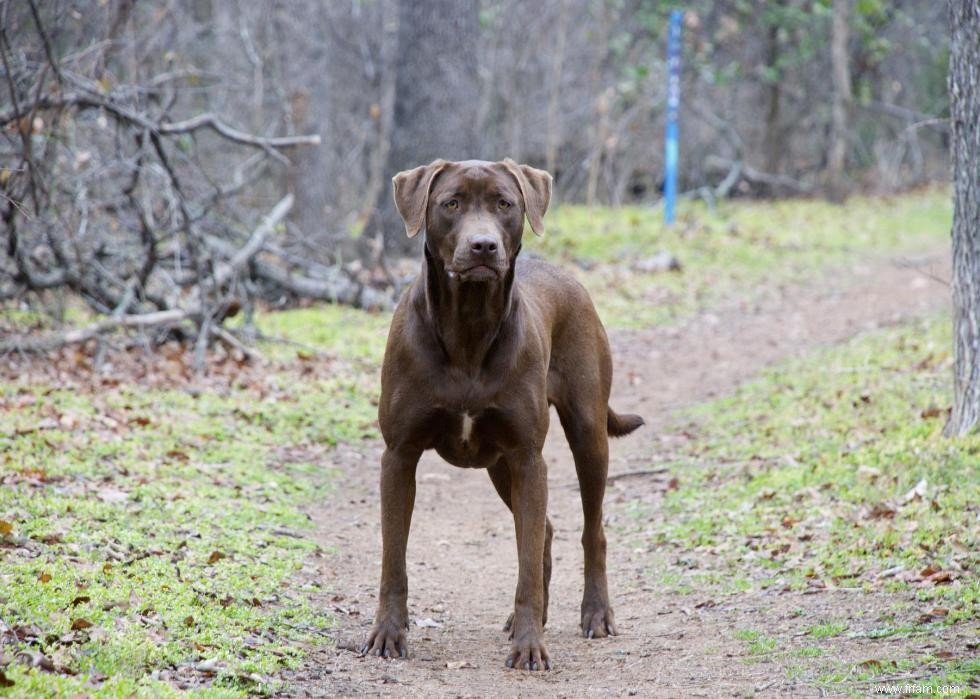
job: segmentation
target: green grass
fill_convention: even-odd
[[[760,282],[773,284],[814,279],[824,270],[860,255],[911,250],[948,240],[951,221],[951,199],[946,189],[912,192],[893,198],[853,197],[844,208],[816,200],[790,200],[778,202],[728,201],[712,211],[697,202],[682,205],[677,226],[664,227],[661,210],[644,207],[601,208],[563,205],[548,213],[546,237],[525,236],[525,248],[574,270],[592,294],[604,322],[611,327],[641,327],[667,321],[717,303]],[[665,249],[681,260],[683,271],[654,274],[631,271],[632,263]],[[587,272],[577,267],[595,267]]]
[[[831,622],[829,623],[814,625],[807,629],[808,635],[816,639],[828,638],[837,636],[843,633],[847,630],[847,623],[841,623]]]
[[[919,596],[949,610],[943,623],[954,623],[977,613],[977,577],[955,572],[975,568],[978,546],[976,521],[980,499],[980,434],[953,442],[940,435],[950,390],[949,319],[941,318],[872,334],[849,343],[782,366],[741,387],[734,395],[692,410],[693,422],[685,428],[693,435],[687,447],[664,457],[675,469],[682,487],[665,495],[660,523],[651,534],[657,542],[689,553],[708,554],[698,573],[706,581],[705,569],[725,576],[744,575],[759,589],[806,589],[813,586],[900,590],[920,581],[922,572],[951,570],[952,579],[917,587]]]
[[[631,539],[656,546],[663,563],[684,559],[688,566],[654,565],[648,571],[662,588],[679,594],[738,595],[746,590],[784,592],[847,588],[851,594],[880,596],[870,606],[895,601],[880,614],[816,615],[802,627],[810,644],[783,652],[785,636],[748,629],[734,633],[745,644],[746,662],[776,659],[785,661],[787,676],[862,697],[877,676],[912,676],[911,682],[938,690],[945,685],[960,685],[962,697],[976,681],[976,661],[930,657],[913,651],[931,639],[970,636],[980,613],[980,578],[976,577],[980,507],[980,434],[953,441],[941,435],[950,393],[950,320],[945,316],[872,333],[768,370],[727,397],[690,409],[675,428],[689,437],[672,453],[658,454],[658,466],[667,466],[682,486],[666,493],[655,509],[637,499],[620,525]],[[870,659],[859,664],[836,661],[836,646],[861,638],[861,644],[888,639],[881,649],[864,645]],[[891,655],[902,646],[909,656]],[[933,581],[928,574],[950,572]]]
[[[893,692],[891,696],[938,696],[960,698],[976,696],[976,683],[980,673],[980,661],[973,659],[941,660],[927,655],[915,658],[871,659],[856,663],[835,662],[831,668],[816,678],[815,684],[837,695],[845,691],[849,697],[888,696],[888,687]]]
[[[13,627],[20,640],[5,636],[3,654],[49,659],[56,671],[44,672],[17,661],[4,668],[11,696],[169,696],[184,682],[199,696],[237,696],[278,690],[280,672],[299,663],[303,644],[329,628],[332,619],[310,601],[315,578],[308,569],[316,547],[309,537],[310,523],[302,508],[323,496],[331,482],[317,458],[329,445],[376,435],[369,382],[340,365],[318,361],[312,375],[275,369],[225,387],[194,391],[151,389],[123,382],[99,391],[45,387],[23,382],[0,384],[0,531],[0,573],[0,628]],[[169,683],[153,677],[170,672]]]
[[[288,359],[313,349],[323,350],[345,359],[360,360],[373,364],[380,365],[384,350],[391,314],[378,312],[366,312],[345,306],[331,305],[319,305],[314,307],[277,312],[265,312],[258,314],[256,323],[262,334],[271,338],[286,339],[290,344],[278,343],[274,341],[259,343],[263,352],[275,358]]]

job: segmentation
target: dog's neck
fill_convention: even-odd
[[[431,253],[426,243],[422,271],[422,288],[425,299],[424,307],[420,309],[427,317],[451,365],[470,371],[479,370],[485,363],[515,305],[516,290],[514,286],[516,254],[502,278],[487,282],[468,282],[449,274],[439,257]]]

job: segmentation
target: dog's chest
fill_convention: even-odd
[[[447,461],[455,466],[475,468],[483,468],[493,465],[499,458],[506,439],[501,421],[494,411],[452,411],[440,411],[439,428],[435,435],[434,448]]]

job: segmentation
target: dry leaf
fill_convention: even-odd
[[[94,625],[89,621],[83,618],[78,618],[72,622],[71,626],[71,630],[82,630],[90,628]]]
[[[47,571],[43,571],[38,575],[38,580],[42,583],[47,583],[51,581],[52,577]]]
[[[878,519],[893,518],[896,514],[896,509],[887,503],[877,503],[867,515],[867,519]]]
[[[447,669],[474,669],[477,667],[468,661],[447,661],[446,664]]]
[[[0,535],[5,536],[10,534],[13,530],[13,525],[9,522],[5,520],[0,520]]]
[[[223,553],[219,551],[213,551],[210,555],[207,561],[208,565],[212,565],[222,559],[228,557]]]

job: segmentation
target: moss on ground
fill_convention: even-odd
[[[767,372],[729,396],[693,410],[691,449],[674,464],[683,474],[679,489],[666,493],[664,527],[653,534],[659,541],[713,550],[722,547],[722,560],[737,562],[737,571],[752,571],[754,584],[802,589],[816,585],[850,586],[899,583],[911,574],[957,571],[956,562],[974,562],[978,546],[976,522],[980,500],[980,435],[953,441],[941,436],[950,392],[949,319],[945,317],[872,334]],[[967,578],[952,586],[938,585],[927,594],[943,597],[944,590],[957,589],[967,609],[951,612],[951,618],[974,613],[976,588]]]
[[[728,397],[691,409],[688,422],[677,426],[689,439],[673,453],[658,456],[680,483],[657,500],[634,503],[623,527],[657,548],[663,564],[650,567],[658,586],[682,594],[737,596],[747,591],[820,592],[844,588],[852,594],[876,595],[872,608],[890,600],[912,602],[891,613],[848,619],[831,617],[799,624],[808,645],[788,654],[812,659],[826,670],[817,683],[848,691],[884,667],[888,676],[909,672],[923,686],[959,685],[968,695],[970,663],[962,657],[922,654],[868,660],[865,665],[830,660],[832,646],[844,639],[910,639],[932,639],[944,628],[960,636],[976,633],[980,579],[976,574],[980,544],[980,434],[954,441],[942,436],[951,388],[950,319],[941,317],[873,333],[769,370]],[[760,631],[740,631],[750,657],[770,650]]]
[[[383,312],[367,312],[345,306],[333,305],[319,305],[314,307],[277,312],[266,312],[258,314],[257,325],[261,333],[271,339],[260,344],[263,352],[275,358],[288,359],[312,350],[323,350],[346,359],[380,365],[384,350],[391,314]],[[276,342],[277,338],[288,342]]]
[[[262,377],[202,390],[156,389],[109,381],[104,390],[49,388],[18,381],[0,385],[0,631],[4,633],[3,654],[21,656],[3,669],[10,696],[169,696],[184,688],[199,696],[235,696],[279,690],[279,672],[299,663],[303,644],[322,634],[332,622],[309,598],[317,583],[309,569],[316,547],[309,536],[311,525],[302,509],[330,487],[329,477],[317,458],[331,444],[375,435],[374,409],[363,378],[338,365],[308,377],[295,370],[262,372]]]

